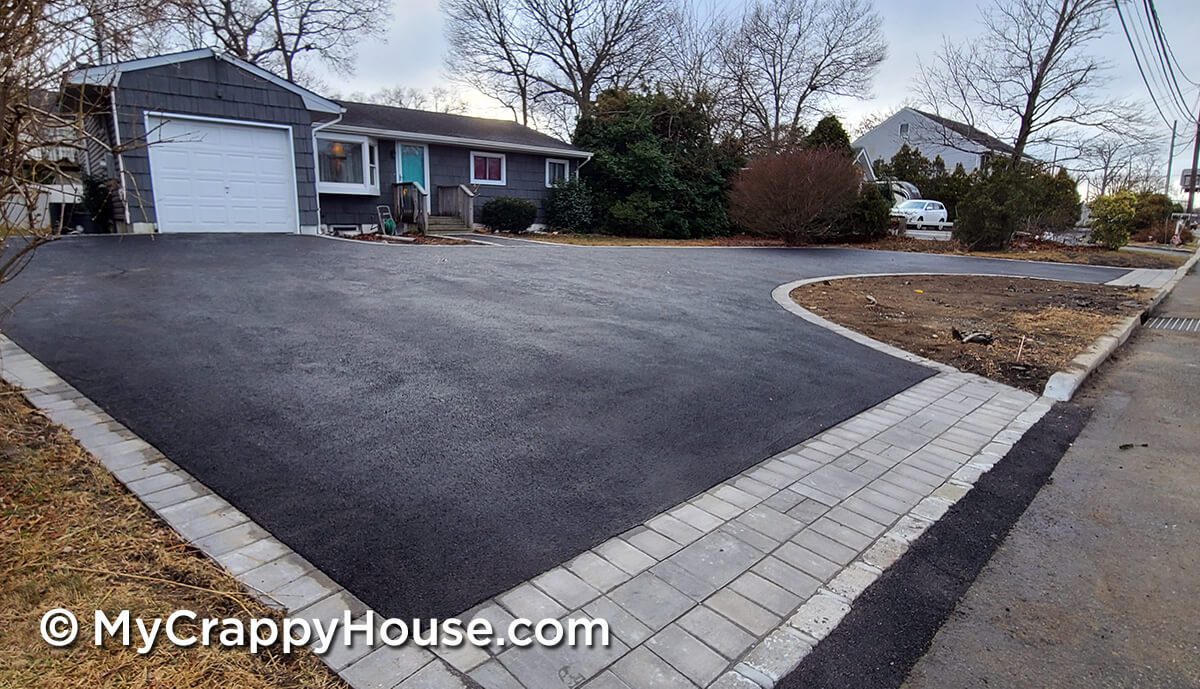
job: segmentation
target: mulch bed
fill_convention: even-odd
[[[969,252],[957,241],[929,241],[903,237],[890,236],[872,243],[847,245],[852,248],[861,248],[896,251],[964,255],[1092,265],[1134,268],[1175,269],[1188,259],[1186,255],[1161,255],[1124,251],[1113,251],[1094,246],[1070,246],[1033,239],[1018,239],[1005,251],[985,251]]]
[[[363,234],[349,238],[361,241],[402,245],[476,245],[468,241],[450,237],[410,235],[413,241],[406,241],[395,237],[378,234]]]
[[[900,276],[826,281],[797,288],[790,296],[800,305],[825,318],[902,349],[1018,388],[1041,393],[1048,378],[1119,322],[1121,318],[1137,314],[1152,295],[1151,290],[1020,278],[960,276]],[[982,332],[992,335],[992,344],[962,343],[953,334],[954,329],[963,334]]]

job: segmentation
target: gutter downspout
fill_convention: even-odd
[[[109,89],[109,93],[112,113],[113,137],[113,147],[115,151],[115,160],[120,183],[119,188],[126,227],[129,232],[134,232],[134,224],[130,211],[126,179],[126,171],[123,158],[119,113],[116,95],[117,84],[115,79]],[[139,210],[144,213],[144,207]]]
[[[314,166],[314,190],[316,197],[317,213],[318,217],[317,228],[318,235],[320,234],[322,225],[319,186],[320,182],[319,175],[319,156],[317,148],[317,132],[338,123],[343,119],[345,110],[341,112],[332,120],[311,127],[312,151]]]

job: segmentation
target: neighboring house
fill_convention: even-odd
[[[978,169],[988,158],[1011,156],[1014,151],[1012,146],[974,127],[906,106],[852,142],[854,149],[861,149],[871,161],[890,160],[904,144],[920,150],[923,155],[931,160],[938,156],[942,158],[948,171],[952,171],[960,163],[968,173]]]
[[[120,191],[113,210],[121,230],[135,232],[316,232],[375,225],[378,205],[389,206],[396,217],[414,205],[441,220],[441,228],[466,227],[485,200],[502,196],[525,198],[540,206],[553,183],[575,174],[590,154],[562,141],[510,122],[330,100],[237,58],[207,48],[108,65],[82,68],[67,74],[66,83],[78,100],[89,104],[88,128],[95,140],[114,146],[118,153],[87,155],[87,172],[116,179]]]
[[[0,200],[0,221],[7,227],[41,230],[71,231],[74,208],[81,198],[80,169],[80,155],[76,145],[79,137],[70,125],[71,113],[60,113],[58,93],[51,91],[38,91],[32,94],[32,109],[37,112],[51,114],[32,120],[36,125],[23,128],[20,133],[26,161],[25,176],[32,181],[19,193],[14,193]]]

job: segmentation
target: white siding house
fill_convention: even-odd
[[[918,148],[929,160],[940,156],[949,172],[961,163],[967,172],[978,169],[987,157],[1012,155],[1013,148],[996,138],[970,126],[911,108],[905,107],[854,141],[851,146],[861,150],[871,161],[890,160],[906,142],[912,148]]]

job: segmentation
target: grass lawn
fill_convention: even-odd
[[[1136,314],[1153,294],[1151,290],[1018,278],[958,276],[904,276],[898,277],[856,278],[816,283],[797,288],[791,295],[798,304],[823,317],[879,340],[922,356],[1026,390],[1042,393],[1046,380],[1126,316]],[[959,342],[952,334],[952,328],[964,333],[989,332],[994,338],[992,345]]]
[[[332,689],[345,686],[308,650],[285,655],[273,648],[252,656],[247,650],[197,646],[184,649],[173,647],[162,634],[152,653],[139,656],[133,648],[93,646],[91,610],[102,609],[111,617],[128,608],[132,618],[164,618],[177,609],[191,609],[200,617],[264,617],[278,615],[241,591],[239,584],[214,563],[192,549],[116,481],[104,467],[78,445],[66,430],[48,421],[12,387],[0,383],[0,659],[0,687],[120,687],[221,689],[296,688]],[[45,643],[38,632],[41,615],[57,606],[71,610],[79,619],[79,639],[72,645],[58,650]]]

